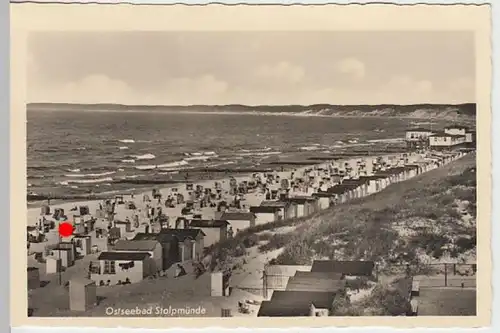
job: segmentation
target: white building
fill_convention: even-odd
[[[450,134],[443,132],[445,133],[438,133],[434,134],[429,137],[429,142],[430,148],[439,149],[451,149],[455,147],[465,143],[466,139],[465,135],[458,135]]]
[[[475,138],[476,134],[474,131],[467,131],[465,135],[465,140],[468,144],[469,143],[475,142]]]
[[[406,131],[405,135],[405,139],[407,147],[408,148],[422,148],[426,147],[429,143],[428,139],[433,133],[430,129],[422,128],[414,128]]]
[[[465,136],[468,129],[466,128],[468,127],[457,125],[453,125],[455,126],[449,126],[445,127],[444,132],[447,134],[454,135],[458,135]]]
[[[430,129],[422,128],[414,128],[406,131],[405,137],[406,141],[419,141],[420,139],[424,139],[432,135],[433,133]]]

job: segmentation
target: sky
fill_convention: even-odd
[[[224,32],[60,32],[33,32],[28,40],[27,68],[28,102],[105,103],[144,105],[243,104],[249,105],[330,104],[404,104],[435,103],[450,104],[475,102],[475,59],[474,36],[471,32],[366,31],[242,32],[232,31]]]

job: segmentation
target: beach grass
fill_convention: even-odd
[[[278,221],[253,227],[242,231],[233,238],[213,245],[207,251],[212,257],[212,268],[218,267],[225,262],[230,262],[232,258],[245,255],[247,249],[264,242],[258,247],[261,252],[283,249],[281,254],[269,263],[288,265],[310,265],[314,259],[367,260],[390,262],[394,264],[414,263],[418,261],[418,253],[424,251],[430,258],[439,259],[444,253],[443,247],[451,242],[455,241],[455,246],[451,251],[451,257],[456,257],[475,248],[476,231],[475,224],[465,225],[460,221],[464,214],[459,212],[458,202],[474,221],[476,212],[475,154],[471,154],[440,168],[431,171],[404,182],[393,184],[383,191],[372,195],[335,206],[309,217]],[[403,230],[414,222],[425,222],[424,227],[410,227],[412,234],[404,237],[395,226],[402,225]],[[287,226],[295,226],[295,231],[283,234],[274,234],[270,231]],[[438,230],[433,230],[433,226],[439,225]],[[423,271],[424,266],[417,269]]]
[[[457,255],[475,247],[475,224],[464,226],[459,219],[461,216],[453,206],[457,200],[469,202],[465,209],[474,220],[476,211],[475,198],[475,156],[471,154],[442,168],[434,170],[410,180],[392,185],[380,193],[331,208],[324,214],[306,220],[307,228],[299,228],[296,239],[286,245],[284,251],[275,261],[280,264],[310,264],[313,259],[327,257],[331,259],[374,260],[388,259],[391,253],[406,253],[411,259],[416,256],[416,250],[425,249],[426,253],[436,258],[442,254],[442,247],[456,235],[470,235],[471,237],[458,236],[454,254]],[[438,231],[434,231],[424,228],[403,242],[398,232],[391,227],[399,223],[416,219],[427,221],[432,224],[439,225]],[[451,233],[443,232],[449,228]]]

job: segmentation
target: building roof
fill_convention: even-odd
[[[251,207],[250,208],[250,212],[255,213],[274,213],[280,210],[281,209],[280,207],[270,206],[253,206]]]
[[[320,191],[320,192],[313,193],[312,196],[320,198],[329,198],[334,197],[338,194],[335,193],[327,192]]]
[[[430,136],[431,137],[463,137],[463,135],[455,134],[450,134],[443,132],[437,132]]]
[[[205,235],[201,229],[163,229],[158,233],[138,233],[132,240],[155,240],[163,244],[168,243],[175,239],[182,242],[187,238],[194,239],[200,234]]]
[[[249,212],[224,212],[221,217],[222,220],[238,220],[245,221],[250,220],[255,218],[255,216],[253,213]]]
[[[338,184],[328,189],[327,192],[337,194],[343,194],[358,187],[358,185],[350,184]]]
[[[134,241],[137,240],[148,240],[157,241],[163,244],[171,242],[175,237],[173,235],[156,233],[137,233],[133,239]]]
[[[55,247],[50,250],[65,251],[73,251],[73,249],[71,248],[67,248],[66,246],[66,248],[58,246]]]
[[[360,178],[358,179],[346,179],[342,181],[341,185],[353,185],[360,186],[365,184],[369,182],[369,180],[368,179]]]
[[[330,309],[336,294],[335,292],[304,291],[281,291],[277,290],[272,293],[271,301],[286,302],[300,306],[301,305],[308,305],[313,304],[317,308],[325,308]]]
[[[275,275],[278,276],[291,277],[295,275],[296,273],[300,271],[309,272],[311,268],[311,266],[301,265],[267,265],[264,269],[266,275],[271,276]]]
[[[261,202],[260,207],[276,207],[283,208],[287,206],[287,203],[282,201],[281,201],[266,200]]]
[[[299,277],[303,278],[305,277],[309,278],[326,279],[340,280],[343,279],[344,274],[340,273],[330,272],[315,272],[301,271],[297,271],[294,276],[295,277]]]
[[[468,127],[461,125],[448,125],[450,126],[446,126],[445,129],[466,129],[467,131]]]
[[[337,280],[329,278],[320,278],[303,276],[301,277],[294,276],[289,279],[286,288],[287,291],[292,291],[331,292],[337,292],[345,288],[346,280]]]
[[[328,272],[341,273],[346,275],[359,276],[371,276],[375,265],[373,261],[346,261],[324,260],[315,260],[312,265],[311,272]]]
[[[141,261],[149,257],[149,253],[145,252],[115,252],[109,251],[107,252],[103,252],[99,255],[98,260],[112,260],[123,261],[127,260],[134,261]]]
[[[114,250],[119,251],[152,251],[157,246],[158,242],[157,240],[119,240],[114,246]]]
[[[389,176],[394,175],[400,173],[404,171],[404,168],[402,167],[393,167],[395,168],[390,168],[385,170],[381,170],[376,172],[377,175],[385,175]]]
[[[378,175],[374,174],[376,175],[364,176],[360,176],[360,179],[366,179],[368,181],[372,180],[376,180],[386,178],[386,177],[382,175]]]
[[[310,316],[310,312],[311,304],[296,304],[296,302],[282,301],[263,301],[259,309],[257,316],[260,317],[303,317]]]
[[[193,240],[200,235],[205,236],[205,234],[202,230],[198,229],[195,229],[188,228],[184,229],[162,229],[159,234],[168,235],[172,235],[179,239],[179,241],[183,241],[187,238],[193,239]]]
[[[68,282],[72,285],[75,285],[86,286],[95,284],[95,281],[82,277],[74,277]]]
[[[210,220],[194,219],[189,222],[189,226],[192,228],[219,228],[227,226],[229,224],[228,221],[224,220]]]
[[[287,198],[287,201],[294,203],[303,203],[307,202],[316,201],[317,199],[316,197],[312,196],[295,196]]]

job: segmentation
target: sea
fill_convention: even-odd
[[[332,117],[243,114],[211,114],[178,112],[113,112],[82,111],[61,111],[33,110],[27,112],[27,167],[28,201],[35,201],[45,197],[66,198],[137,190],[184,181],[199,174],[210,175],[210,170],[222,170],[226,173],[250,168],[269,167],[273,161],[305,159],[312,156],[321,157],[356,149],[363,149],[383,145],[403,145],[404,131],[410,126],[415,126],[415,120],[392,118],[346,118]]]

